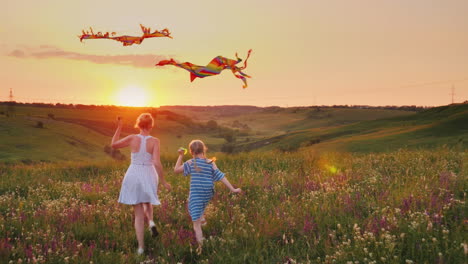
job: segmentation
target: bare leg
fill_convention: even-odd
[[[207,223],[204,213],[199,220],[200,220],[202,226],[205,226]]]
[[[153,208],[152,204],[148,203],[144,203],[143,206],[144,210],[145,222],[148,224],[153,237],[159,236],[157,235],[159,234],[157,230],[157,229],[153,220]]]
[[[143,206],[144,209],[145,223],[149,225],[149,222],[152,221],[153,221],[153,208],[151,204],[149,203],[144,203]]]
[[[144,211],[143,206],[142,204],[141,204],[134,205],[135,222],[135,226],[136,234],[138,242],[138,247],[142,249],[144,248]]]
[[[199,220],[193,221],[193,227],[195,232],[195,236],[197,241],[200,246],[203,244],[203,236],[201,226],[201,219],[197,219]]]

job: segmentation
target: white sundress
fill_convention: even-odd
[[[157,190],[159,179],[157,172],[153,164],[152,155],[146,151],[146,140],[152,136],[144,136],[139,134],[138,136],[141,140],[139,152],[131,153],[131,163],[127,171],[123,180],[118,202],[124,204],[134,205],[141,203],[150,203],[154,205],[161,205],[157,194]]]

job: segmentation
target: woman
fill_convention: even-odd
[[[131,163],[124,177],[119,198],[119,203],[133,205],[135,217],[135,221],[134,225],[138,242],[137,254],[143,254],[144,250],[144,223],[147,222],[154,238],[158,233],[153,218],[153,210],[152,205],[159,205],[160,203],[157,193],[159,179],[166,189],[170,190],[171,186],[165,181],[160,158],[160,143],[158,139],[149,135],[154,125],[154,121],[150,113],[143,113],[137,119],[135,127],[139,129],[140,133],[136,135],[130,135],[119,140],[122,127],[122,120],[118,117],[118,125],[112,140],[111,147],[117,149],[129,146],[131,150]]]

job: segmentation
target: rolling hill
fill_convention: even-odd
[[[400,148],[430,148],[443,145],[452,146],[458,146],[464,149],[468,148],[468,104],[460,104],[431,108],[415,114],[374,120],[357,122],[348,125],[303,129],[249,143],[242,144],[236,147],[236,151],[257,150],[267,150],[278,149],[286,151],[291,151],[303,147],[314,148],[318,150],[331,150],[357,152],[378,152],[394,150]]]
[[[151,112],[156,120],[156,127],[153,134],[161,139],[163,153],[171,153],[180,146],[186,146],[192,139],[199,138],[206,142],[211,151],[237,152],[242,151],[265,151],[272,150],[293,151],[303,147],[321,150],[335,150],[357,152],[383,151],[403,147],[429,147],[441,145],[460,145],[466,149],[467,123],[467,105],[457,105],[434,108],[419,112],[390,109],[350,107],[293,107],[289,108],[244,106],[166,106],[158,108],[142,108],[107,106],[61,105],[46,105],[16,104],[12,113],[7,116],[7,104],[0,104],[0,162],[19,162],[27,163],[39,161],[50,162],[70,160],[79,161],[98,160],[108,160],[128,156],[128,150],[122,150],[123,155],[110,152],[108,145],[115,129],[115,116],[124,117],[124,135],[138,132],[133,127],[135,118],[142,112]]]

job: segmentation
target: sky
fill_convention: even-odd
[[[1,0],[0,19],[0,101],[6,101],[12,88],[15,101],[36,102],[159,106],[164,105],[246,105],[269,106],[352,105],[408,105],[433,106],[450,104],[453,86],[455,102],[468,101],[468,0],[381,0],[340,0],[245,0],[231,1],[209,0],[187,1],[143,1],[89,0],[73,1],[51,0]],[[205,65],[218,55],[234,59],[236,51],[244,59],[249,49],[253,49],[247,68],[243,71],[252,76],[246,89],[242,89],[242,82],[228,71],[191,82],[188,71],[171,66],[154,67],[159,60],[173,58],[177,61]],[[85,40],[81,43],[78,38],[82,30],[93,26],[94,31],[115,32],[119,35],[141,35],[140,23],[153,29],[169,28],[173,38],[147,38],[142,44],[124,47],[121,43],[111,40]]]

